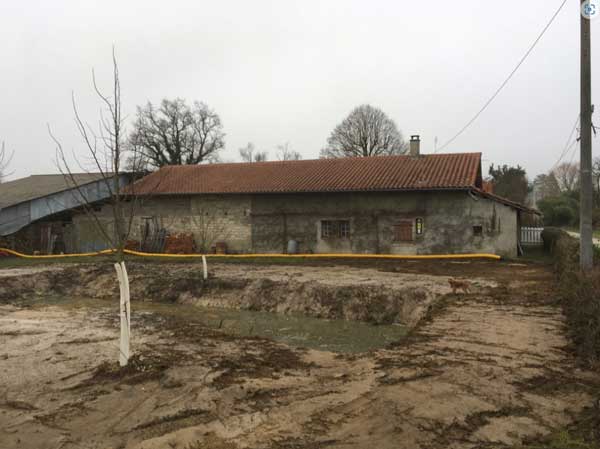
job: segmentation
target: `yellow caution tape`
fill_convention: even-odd
[[[203,256],[207,257],[224,258],[335,258],[358,259],[385,259],[408,260],[431,259],[429,260],[444,259],[486,259],[501,260],[500,256],[493,254],[484,253],[468,254],[423,255],[370,254],[178,254],[148,253],[125,249],[124,253],[141,257],[182,258],[200,258]],[[0,252],[4,252],[18,257],[30,259],[49,259],[75,257],[84,257],[110,254],[117,251],[112,249],[94,252],[75,254],[45,255],[28,255],[4,248],[0,248]]]

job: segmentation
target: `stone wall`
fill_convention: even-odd
[[[208,251],[218,241],[225,241],[230,252],[280,253],[286,251],[288,240],[297,240],[300,252],[330,253],[434,254],[484,252],[515,256],[517,249],[517,212],[508,206],[464,192],[439,191],[435,192],[395,192],[304,194],[170,196],[163,196],[144,201],[136,212],[131,237],[139,241],[144,220],[153,217],[170,233],[193,233],[198,251]],[[89,246],[91,227],[88,219],[74,218],[81,247]],[[348,235],[324,237],[323,228],[325,220],[336,224],[344,221]],[[398,241],[396,237],[399,223],[410,227],[413,241]],[[101,219],[111,228],[110,210],[106,205],[100,213]],[[422,233],[417,235],[416,222],[418,218],[422,225]]]
[[[198,252],[209,251],[217,241],[227,242],[228,249],[234,252],[250,252],[250,208],[251,200],[249,196],[231,196],[212,195],[208,196],[163,196],[140,200],[138,203],[126,203],[125,218],[131,217],[131,207],[134,211],[129,239],[141,241],[146,220],[157,222],[159,227],[166,229],[170,234],[189,233],[193,234]],[[79,251],[91,251],[106,248],[106,240],[98,230],[98,225],[87,214],[77,214],[74,220]],[[113,233],[113,220],[111,206],[106,205],[95,213],[109,235]]]
[[[421,192],[385,193],[350,193],[283,195],[255,195],[252,202],[252,245],[255,252],[281,252],[288,240],[293,239],[299,242],[300,252],[331,253],[363,253],[430,254],[486,252],[515,256],[517,248],[517,214],[515,210],[497,202],[470,195],[466,192]],[[323,221],[341,221],[350,222],[350,234],[348,238],[323,238],[321,228]],[[394,226],[402,222],[412,222],[413,242],[400,242],[394,240]],[[416,235],[416,219],[422,220],[423,230],[422,235]]]

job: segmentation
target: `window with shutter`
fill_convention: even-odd
[[[394,235],[394,242],[408,242],[413,241],[413,226],[412,221],[402,221],[402,222],[395,224],[393,229]]]

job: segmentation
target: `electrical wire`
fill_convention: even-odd
[[[575,144],[579,142],[579,138],[572,143],[571,147],[575,146],[574,147],[573,150],[571,154],[571,156],[569,160],[569,165],[571,165],[572,164],[576,153],[577,147]]]
[[[564,157],[568,154],[572,147],[579,139],[578,137],[574,142],[570,143],[579,123],[580,115],[578,114],[574,125],[568,138],[564,148],[556,162],[553,165],[549,172],[553,172],[560,163]]]
[[[568,0],[564,0],[541,32],[512,71],[490,98],[485,103],[481,109],[450,139],[440,147],[435,150],[435,153],[444,149],[460,136],[465,130],[469,128],[493,101],[505,87],[533,50],[554,21]]]

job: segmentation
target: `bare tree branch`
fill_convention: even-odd
[[[289,160],[302,160],[302,155],[298,152],[291,149],[289,142],[285,143],[277,146],[277,156],[278,160],[284,161]]]
[[[116,250],[116,257],[119,262],[124,259],[124,248],[130,234],[138,203],[133,186],[124,195],[122,183],[124,176],[131,176],[135,181],[136,177],[135,172],[123,172],[124,161],[129,152],[133,152],[134,169],[137,165],[137,149],[124,144],[124,121],[121,114],[121,91],[119,73],[114,47],[112,56],[113,76],[111,94],[106,96],[99,87],[93,70],[92,81],[95,93],[104,107],[100,117],[98,135],[82,120],[73,94],[72,103],[76,126],[90,158],[92,170],[84,169],[86,173],[94,172],[98,174],[109,195],[108,206],[111,215],[112,233],[107,229],[107,224],[97,212],[83,189],[79,180],[73,172],[65,154],[64,148],[48,126],[50,136],[56,145],[56,163],[61,173],[68,179],[86,214],[91,220],[107,245]],[[83,167],[78,158],[74,157],[77,164]]]
[[[384,112],[377,108],[365,104],[357,107],[333,130],[327,142],[327,147],[321,150],[321,157],[329,158],[348,157],[364,157],[385,155],[404,154],[408,146],[393,120],[387,117]]]
[[[552,171],[557,180],[561,191],[566,192],[572,192],[577,189],[579,182],[579,168],[577,163],[566,163],[561,164]]]
[[[241,158],[243,162],[263,162],[268,160],[268,153],[265,151],[256,151],[255,145],[253,143],[249,142],[246,146],[238,150]]]
[[[11,162],[14,155],[14,151],[9,153],[7,151],[3,140],[0,146],[0,184],[4,178],[13,173],[7,173],[7,169]]]
[[[218,157],[218,153],[225,145],[221,122],[219,116],[204,103],[196,102],[190,108],[182,98],[173,100],[163,99],[158,110],[149,102],[143,107],[138,107],[136,120],[130,138],[141,151],[148,164],[153,167],[160,167],[165,165],[198,164],[204,162],[209,162]]]

